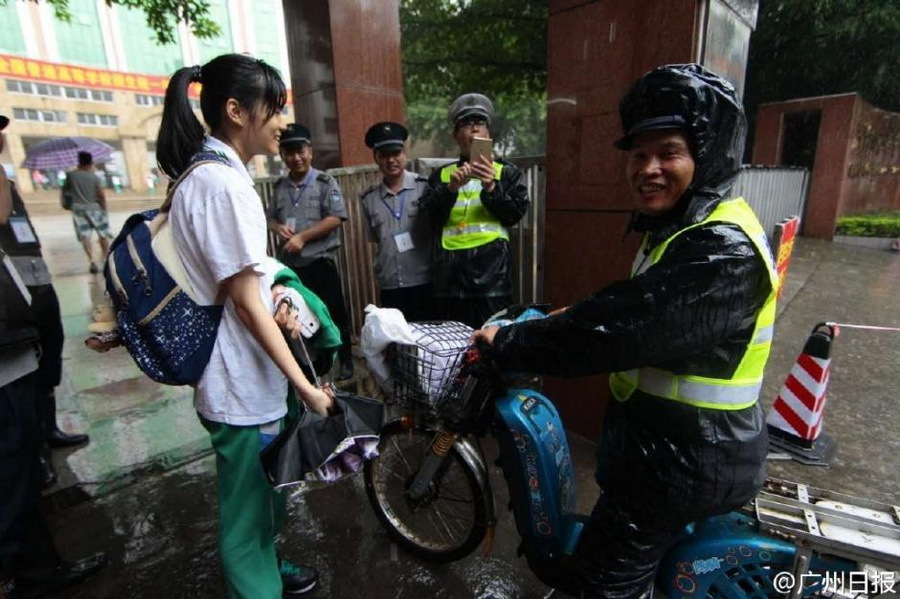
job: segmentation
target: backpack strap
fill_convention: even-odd
[[[206,164],[224,164],[229,167],[230,165],[226,158],[210,152],[202,152],[195,155],[194,159],[189,165],[168,188],[166,197],[159,210],[161,214],[169,212],[174,193],[178,185],[197,167]]]

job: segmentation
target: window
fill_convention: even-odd
[[[79,124],[91,126],[116,127],[118,126],[118,117],[113,115],[109,115],[86,113],[77,113],[77,119]]]
[[[35,93],[33,84],[31,82],[23,81],[11,80],[7,80],[7,87],[8,91],[12,92],[28,94],[33,94]]]
[[[6,85],[9,92],[28,94],[49,97],[63,97],[68,99],[83,100],[112,103],[113,97],[112,91],[88,89],[84,88],[63,86],[38,82],[11,80],[7,80]]]
[[[102,35],[97,35],[100,30],[100,23],[97,4],[95,0],[70,0],[67,5],[72,17],[72,21],[66,24],[54,18],[53,25],[56,35],[59,54],[61,62],[65,62],[107,68],[107,58]]]
[[[88,97],[88,90],[83,88],[79,88],[65,87],[65,93],[66,97],[70,99],[82,99],[86,100]]]
[[[18,2],[4,2],[0,4],[0,38],[3,42],[3,53],[9,54],[26,55],[26,47],[22,31],[22,26],[18,14]]]
[[[16,120],[50,123],[67,123],[67,114],[62,111],[29,109],[23,108],[13,108],[13,115]]]
[[[136,94],[136,103],[141,106],[162,106],[164,103],[164,97],[160,96],[156,96],[143,94]]]
[[[51,96],[60,97],[62,94],[60,86],[43,83],[34,83],[35,94],[42,96]]]
[[[122,34],[128,41],[125,45],[124,50],[129,71],[159,75],[170,75],[178,69],[184,66],[182,47],[177,34],[175,44],[158,45],[153,37],[147,34],[146,15],[140,10],[119,5],[116,10]]]

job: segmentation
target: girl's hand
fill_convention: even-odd
[[[277,307],[274,316],[274,320],[282,330],[288,332],[291,338],[296,340],[300,335],[300,324],[298,318],[298,311],[287,301],[282,301]],[[273,288],[273,293],[275,292],[275,288]]]
[[[298,389],[298,394],[309,409],[315,413],[323,416],[327,416],[329,411],[334,405],[333,396],[333,392],[330,386],[320,389],[310,386],[307,392],[303,392]]]

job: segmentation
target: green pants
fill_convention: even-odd
[[[282,585],[277,562],[274,538],[284,521],[285,511],[285,498],[273,490],[266,479],[259,459],[260,435],[258,426],[235,426],[209,421],[201,417],[201,422],[210,434],[211,442],[216,454],[217,482],[217,493],[219,508],[219,549],[229,596],[236,599],[282,599]]]

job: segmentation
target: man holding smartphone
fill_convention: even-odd
[[[441,316],[478,328],[493,314],[510,305],[512,285],[508,227],[515,225],[524,215],[530,205],[522,172],[512,164],[486,153],[490,137],[490,122],[493,115],[493,105],[485,95],[467,92],[451,104],[448,117],[453,127],[453,137],[460,149],[460,159],[433,172],[419,204],[440,234],[433,272],[435,294]]]

